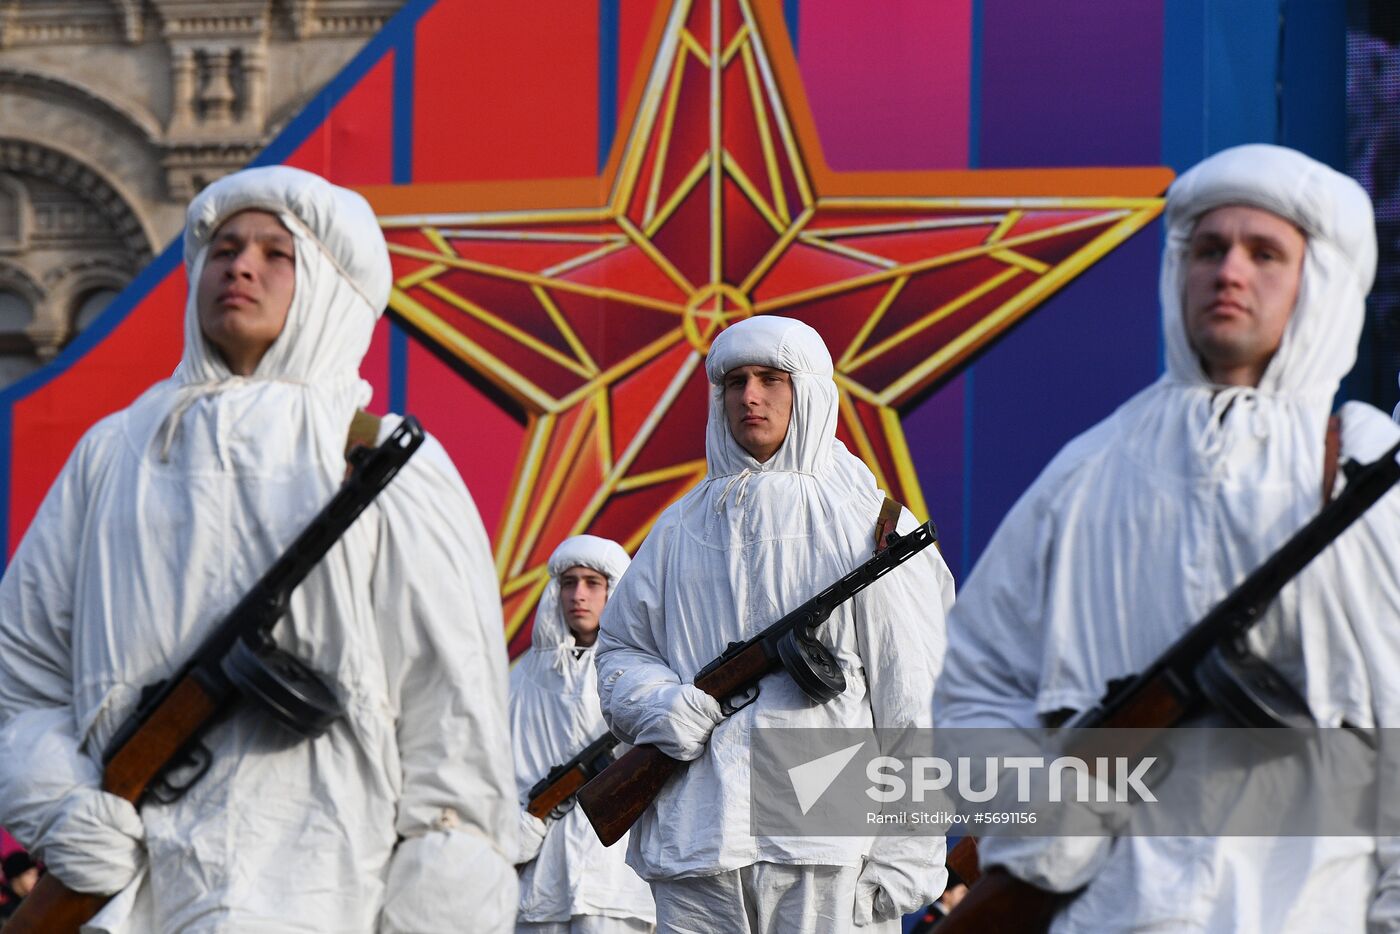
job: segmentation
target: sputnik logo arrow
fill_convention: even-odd
[[[791,768],[788,773],[804,817],[841,773],[858,751],[866,744],[862,742]]]

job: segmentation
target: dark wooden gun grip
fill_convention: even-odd
[[[938,934],[1040,934],[1047,930],[1057,910],[1068,901],[1069,896],[1049,892],[1016,878],[998,866],[984,872],[953,911],[938,923]]]
[[[981,872],[976,838],[969,836],[960,839],[947,856],[946,864],[950,871],[964,884],[970,887],[980,879]]]
[[[761,642],[753,642],[742,651],[711,671],[697,676],[694,680],[694,686],[722,703],[729,698],[743,694],[766,674],[782,666],[776,658],[769,658]]]
[[[92,918],[107,902],[111,896],[80,893],[70,890],[50,872],[38,881],[35,887],[23,901],[15,914],[3,926],[3,934],[78,934],[81,926]]]
[[[526,810],[533,816],[542,820],[547,818],[564,802],[585,784],[583,768],[576,767],[571,769],[535,798],[529,801]]]
[[[603,844],[609,847],[622,837],[652,802],[682,763],[666,755],[654,746],[642,745],[634,747],[578,791],[577,800]]]
[[[140,800],[151,783],[185,746],[198,737],[219,713],[220,703],[205,690],[194,676],[186,675],[134,734],[109,759],[104,770],[104,790],[134,803]]]

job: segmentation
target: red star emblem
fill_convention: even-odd
[[[834,356],[841,403],[840,435],[870,466],[884,488],[922,517],[927,513],[900,426],[900,415],[1035,306],[1155,217],[1170,173],[1164,169],[837,173],[825,166],[777,3],[761,0],[677,0],[648,42],[651,67],[623,115],[624,134],[601,178],[362,189],[379,212],[395,265],[394,314],[472,378],[489,383],[521,412],[528,426],[495,548],[513,651],[523,647],[523,629],[545,580],[547,557],[562,538],[585,531],[615,539],[634,551],[659,513],[703,477],[707,393],[703,357],[718,330],[745,316],[776,313],[803,319],[821,331]]]

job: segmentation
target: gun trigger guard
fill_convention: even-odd
[[[206,774],[213,762],[213,757],[209,750],[201,743],[195,743],[182,752],[160,778],[147,789],[146,795],[162,804],[172,804],[180,798],[200,779]],[[191,770],[185,779],[178,784],[171,779],[173,773],[184,770]]]
[[[576,806],[576,797],[570,796],[555,807],[550,813],[550,818],[554,820],[561,819]]]
[[[760,694],[760,686],[756,685],[746,691],[727,697],[720,702],[721,711],[727,718],[755,702]]]

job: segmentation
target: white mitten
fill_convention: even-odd
[[[463,830],[430,832],[401,842],[391,861],[379,927],[380,934],[457,934],[466,930],[482,934],[511,934],[514,929],[518,890],[517,873],[488,840],[475,833]]]
[[[539,853],[548,830],[548,824],[522,808],[519,813],[518,847],[514,863],[519,866],[532,861]]]
[[[682,761],[692,761],[701,755],[711,732],[724,717],[718,702],[692,684],[673,684],[656,691],[646,702],[647,706],[661,715],[657,716],[635,737],[636,745],[652,744],[672,758]]]
[[[858,927],[897,919],[924,906],[933,900],[924,884],[903,869],[868,857],[857,879],[853,915],[853,920]]]
[[[97,789],[81,788],[71,794],[38,843],[38,855],[63,884],[75,892],[109,895],[124,889],[133,879],[144,863],[144,825],[135,807],[128,801]]]

